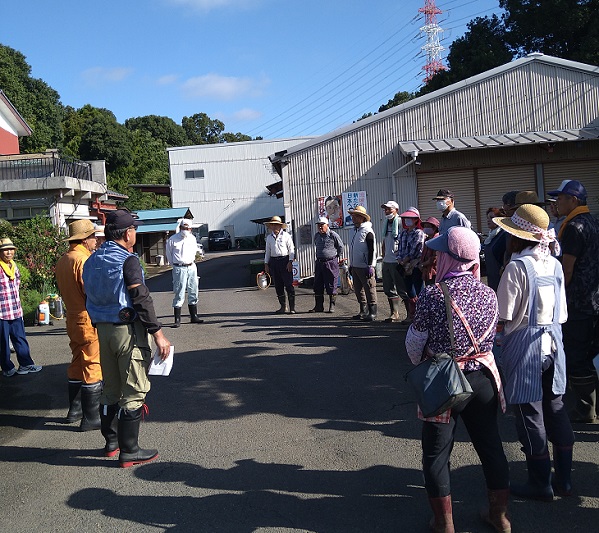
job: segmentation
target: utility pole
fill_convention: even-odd
[[[445,49],[440,43],[438,35],[444,31],[437,22],[437,16],[443,12],[436,5],[434,0],[425,0],[425,6],[418,9],[419,13],[423,13],[425,17],[425,25],[420,28],[420,31],[426,34],[426,44],[420,48],[426,53],[427,61],[422,70],[426,73],[423,81],[426,83],[437,73],[442,70],[447,70],[441,59],[441,52]]]

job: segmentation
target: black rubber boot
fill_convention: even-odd
[[[190,305],[188,306],[191,319],[191,323],[202,323],[205,321],[201,319],[200,319],[197,314],[197,305]]]
[[[101,423],[99,415],[99,402],[103,387],[102,381],[92,384],[83,384],[81,388],[81,397],[83,416],[80,427],[80,431],[89,431],[99,429],[101,428]]]
[[[360,303],[360,311],[356,316],[355,314],[352,318],[357,320],[362,319],[368,314],[368,308],[366,303]]]
[[[329,295],[329,308],[327,312],[328,313],[334,313],[335,309],[336,301],[336,295]]]
[[[324,295],[319,294],[315,294],[315,304],[314,308],[309,310],[309,313],[324,312]]]
[[[158,451],[154,449],[143,449],[139,447],[138,442],[143,406],[136,410],[130,410],[120,409],[118,417],[118,441],[120,450],[119,461],[121,467],[126,468],[151,461],[158,457]]]
[[[573,455],[573,447],[560,447],[553,445],[553,458],[555,475],[552,482],[552,486],[555,494],[561,497],[567,497],[572,495],[571,475]]]
[[[179,307],[174,307],[174,323],[172,327],[175,328],[179,328],[181,324],[181,308]]]
[[[295,308],[295,293],[291,294],[292,293],[288,294],[289,306],[289,312],[290,314],[294,314],[296,313]]]
[[[551,484],[551,462],[548,454],[541,456],[527,456],[528,480],[525,484],[520,485],[516,484],[510,486],[510,490],[513,495],[520,498],[537,500],[549,502],[553,500],[554,496],[553,490]]]
[[[100,404],[99,410],[101,423],[101,432],[107,442],[104,448],[104,457],[114,457],[119,452],[118,433],[118,420],[117,416],[119,408],[118,404],[106,405]]]
[[[69,380],[68,384],[69,404],[69,409],[66,418],[66,423],[72,423],[82,419],[83,415],[81,400],[81,390],[82,382],[80,381]]]
[[[286,313],[286,298],[284,294],[277,297],[280,304],[280,308],[274,313],[278,314],[282,314]]]
[[[569,376],[570,387],[572,395],[575,399],[575,408],[569,412],[569,416],[572,423],[589,423],[593,424],[599,422],[596,418],[596,398],[597,376],[595,373],[584,377]]]
[[[364,317],[364,321],[375,321],[377,316],[377,304],[369,304],[368,307],[369,310],[367,315]]]

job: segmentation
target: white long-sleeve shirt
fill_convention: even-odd
[[[272,233],[269,234],[266,239],[265,263],[268,263],[271,257],[283,257],[288,255],[290,261],[293,261],[295,257],[295,247],[291,235],[285,231],[281,230],[277,237]]]
[[[165,250],[167,262],[172,265],[175,264],[181,264],[188,265],[195,262],[195,259],[198,248],[197,241],[193,234],[185,235],[180,231],[169,238],[166,244],[166,250]]]

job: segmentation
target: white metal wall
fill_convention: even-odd
[[[226,226],[234,226],[236,236],[255,236],[258,230],[250,220],[284,214],[282,200],[268,196],[265,187],[279,180],[279,176],[273,169],[268,156],[306,141],[311,138],[296,138],[270,141],[257,141],[172,148],[168,149],[171,185],[171,198],[173,207],[189,207],[194,214],[197,222],[207,224],[209,229],[222,229]],[[185,170],[204,170],[204,179],[185,179]]]

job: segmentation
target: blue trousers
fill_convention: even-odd
[[[10,344],[9,340],[11,341],[15,350],[18,362],[20,366],[29,366],[34,364],[30,354],[30,349],[27,341],[24,326],[23,318],[18,318],[11,320],[6,320],[0,319],[0,365],[3,371],[7,372],[13,369],[14,365],[10,358]]]
[[[195,263],[193,263],[189,266],[178,266],[174,265],[172,271],[174,296],[173,303],[173,307],[181,308],[185,300],[185,292],[187,291],[189,305],[197,305],[198,299],[198,284],[197,267]]]

